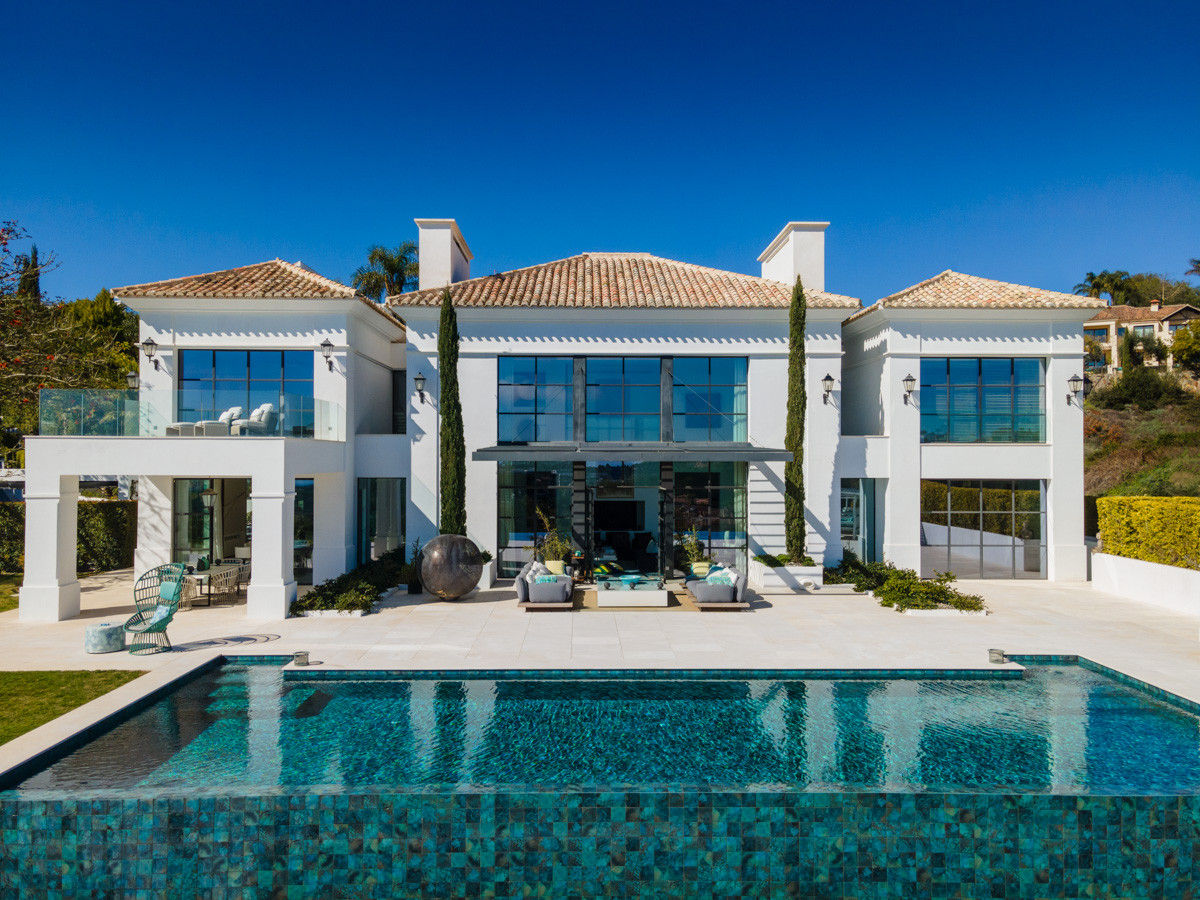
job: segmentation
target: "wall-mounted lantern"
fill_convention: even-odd
[[[421,404],[425,402],[425,397],[424,390],[426,382],[426,377],[422,374],[418,374],[414,376],[414,385],[419,395]]]
[[[127,388],[132,391],[138,390],[140,386],[140,379],[138,373],[135,371],[126,372],[126,380]]]
[[[332,354],[335,347],[327,337],[319,346],[322,354],[327,364],[329,371],[333,372],[333,365]]]
[[[823,403],[828,405],[830,401],[830,397],[834,386],[834,379],[831,374],[827,374],[822,380],[823,393]]]
[[[1084,389],[1085,383],[1083,378],[1078,374],[1073,374],[1068,380],[1068,388],[1067,401],[1069,405],[1077,400],[1079,396]]]
[[[160,362],[155,356],[158,344],[153,339],[148,337],[140,344],[145,355],[153,364],[156,371],[160,369]]]
[[[904,403],[907,405],[911,403],[911,396],[916,387],[916,381],[913,375],[909,374],[901,381],[905,392],[904,395]]]

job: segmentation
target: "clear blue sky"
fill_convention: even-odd
[[[69,299],[112,286],[209,271],[281,256],[346,281],[371,244],[416,239],[413,217],[456,217],[476,255],[475,275],[594,250],[635,250],[758,275],[757,255],[788,219],[827,220],[827,289],[872,300],[947,269],[1067,291],[1089,270],[1117,268],[1182,276],[1189,257],[1200,256],[1200,3],[1031,2],[683,4],[297,3],[19,3],[5,11],[5,139],[0,145],[0,218],[17,218],[62,265],[42,281],[48,293]]]

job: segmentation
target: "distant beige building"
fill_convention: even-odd
[[[1095,314],[1084,326],[1085,337],[1098,341],[1104,349],[1106,361],[1102,364],[1087,363],[1089,370],[1096,372],[1110,372],[1119,370],[1120,363],[1117,345],[1128,329],[1132,330],[1136,336],[1157,338],[1169,346],[1175,332],[1200,316],[1200,308],[1189,304],[1176,304],[1163,306],[1156,300],[1147,307],[1138,307],[1126,305],[1113,305]],[[1165,365],[1173,366],[1173,360],[1169,355]],[[1156,361],[1150,360],[1147,364],[1156,365]]]

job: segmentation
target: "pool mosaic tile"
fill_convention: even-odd
[[[54,896],[255,898],[300,897],[735,897],[1188,898],[1200,895],[1200,799],[1014,795],[805,794],[765,792],[602,792],[554,794],[327,794],[139,800],[0,800],[0,897]]]

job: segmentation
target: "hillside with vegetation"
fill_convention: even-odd
[[[1166,369],[1167,347],[1155,338],[1145,339],[1126,332],[1118,348],[1120,373],[1102,378],[1085,403],[1085,493],[1090,497],[1128,495],[1157,496],[1200,496],[1200,365],[1200,325],[1193,324],[1174,333],[1171,340],[1173,370]],[[1098,274],[1089,272],[1075,293],[1108,298],[1113,302],[1145,307],[1155,300],[1165,304],[1186,302],[1200,307],[1200,290],[1187,282],[1166,276],[1104,271]],[[1184,277],[1200,276],[1200,259],[1192,259]]]

